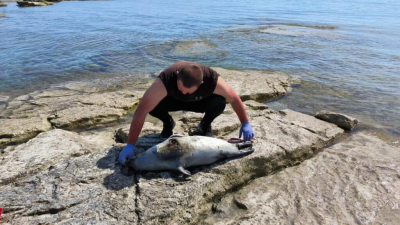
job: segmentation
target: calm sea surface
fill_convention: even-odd
[[[178,60],[193,60],[207,65],[227,68],[271,70],[289,73],[302,81],[300,85],[296,85],[292,93],[280,100],[268,103],[274,108],[289,108],[311,114],[324,109],[345,113],[360,119],[363,126],[383,131],[393,136],[400,137],[400,1],[396,0],[330,0],[326,1],[314,0],[297,1],[289,0],[216,1],[116,0],[108,1],[59,2],[52,6],[40,7],[18,8],[15,3],[8,3],[8,7],[0,8],[0,13],[6,14],[6,18],[0,18],[0,96],[12,97],[66,82],[97,79],[113,78],[114,82],[129,82],[143,78],[143,74],[154,74]]]

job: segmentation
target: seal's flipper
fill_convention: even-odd
[[[249,150],[241,150],[238,152],[238,156],[245,156],[250,154],[254,152],[254,150],[252,146]]]
[[[179,171],[188,176],[191,176],[191,173],[187,170],[184,168],[182,167],[184,166],[179,166],[178,169]]]

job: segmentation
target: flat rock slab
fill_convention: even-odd
[[[79,106],[65,109],[58,112],[55,118],[51,118],[50,121],[54,127],[68,129],[72,129],[82,127],[89,127],[98,124],[103,124],[112,122],[117,120],[124,115],[122,111],[114,108],[110,108],[97,106]]]
[[[211,210],[212,202],[221,197],[225,193],[243,185],[253,178],[264,176],[279,168],[294,164],[298,164],[311,155],[318,149],[329,143],[337,136],[343,133],[343,130],[334,125],[303,114],[287,110],[285,114],[278,113],[277,117],[264,115],[251,118],[254,130],[257,136],[254,145],[255,152],[243,158],[216,163],[210,166],[189,169],[193,175],[187,179],[178,173],[171,172],[155,173],[145,173],[139,174],[138,179],[139,200],[137,206],[139,218],[145,224],[171,223],[181,224],[201,222],[201,213]],[[293,117],[303,118],[293,123],[286,122]],[[239,130],[237,129],[226,136],[237,136]],[[305,126],[306,119],[312,125]],[[222,114],[221,118],[229,115]]]
[[[35,136],[39,133],[50,129],[51,126],[71,130],[76,128],[93,126],[99,124],[109,123],[117,120],[136,106],[143,92],[137,91],[124,90],[113,92],[89,93],[73,90],[45,90],[43,91],[37,91],[27,95],[20,96],[7,102],[3,108],[0,108],[0,123],[5,125],[0,127],[0,146],[25,141]]]
[[[10,154],[1,157],[0,172],[0,185],[2,184],[14,182],[16,179],[34,174],[49,167],[57,162],[67,158],[80,156],[94,151],[89,144],[86,143],[80,136],[74,133],[57,129],[39,134],[37,137],[32,139],[26,143],[18,146]]]
[[[289,75],[282,73],[275,72],[257,71],[245,71],[229,70],[221,68],[212,68],[217,71],[226,82],[236,91],[243,101],[249,100],[253,100],[261,102],[273,99],[284,95],[291,90],[290,86],[291,82],[291,79]]]
[[[2,180],[10,181],[9,177],[13,177],[13,182],[4,182],[0,187],[0,203],[4,209],[3,222],[17,224],[69,223],[146,224],[183,224],[200,222],[202,214],[211,210],[213,202],[253,179],[266,175],[279,168],[299,163],[319,148],[325,145],[344,131],[334,125],[303,114],[290,111],[281,113],[265,110],[250,118],[258,140],[254,142],[255,153],[245,157],[216,163],[209,166],[189,168],[193,175],[187,178],[177,172],[135,173],[125,170],[116,162],[121,148],[113,147],[102,149],[95,149],[85,140],[72,132],[57,130],[45,132],[27,143],[20,146],[5,156],[4,174],[8,177]],[[162,141],[156,138],[157,133],[151,133],[140,137],[139,143],[145,140]],[[228,134],[219,137],[224,139],[238,134],[238,127],[231,127]],[[222,121],[232,120],[233,114],[220,115]],[[13,168],[17,171],[28,170],[23,176],[13,175],[18,173],[8,168]],[[286,122],[293,118],[302,118],[292,123]],[[20,160],[23,156],[22,151],[31,154]],[[63,146],[59,142],[68,143],[63,147],[69,149],[57,149]],[[42,148],[37,155],[33,153]],[[307,122],[315,125],[306,126]],[[180,121],[182,126],[188,126]]]
[[[19,143],[27,140],[34,137],[38,134],[42,132],[47,131],[51,129],[51,125],[46,118],[36,117],[31,118],[9,119],[0,119],[0,147],[7,144],[14,143]]]
[[[398,154],[398,148],[391,146],[376,138],[363,133],[358,133],[341,142],[326,149],[315,157],[304,162],[299,166],[286,169],[271,176],[258,178],[236,193],[227,195],[218,203],[214,204],[214,213],[210,213],[201,224],[351,224],[398,224],[400,220],[400,210],[398,206],[400,202],[400,154]]]
[[[123,176],[116,161],[116,157],[121,149],[114,147],[104,149],[98,152],[90,154],[59,161],[40,173],[4,186],[0,186],[0,204],[4,210],[2,220],[3,224],[138,224],[138,219],[135,206],[136,196],[136,189],[134,185],[134,176]]]

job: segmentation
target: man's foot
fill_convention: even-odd
[[[192,133],[191,136],[193,135],[197,135],[210,137],[214,137],[214,135],[212,131],[211,125],[207,125],[202,122],[201,122],[198,124],[197,131]]]
[[[169,121],[165,123],[163,123],[163,129],[160,135],[161,138],[168,138],[173,134],[173,130],[176,124],[174,120],[171,117],[170,121]]]

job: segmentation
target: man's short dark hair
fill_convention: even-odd
[[[178,80],[181,80],[183,84],[186,88],[190,88],[194,86],[199,86],[202,84],[203,78],[203,73],[200,67],[195,64],[189,64],[180,68],[178,72]]]

